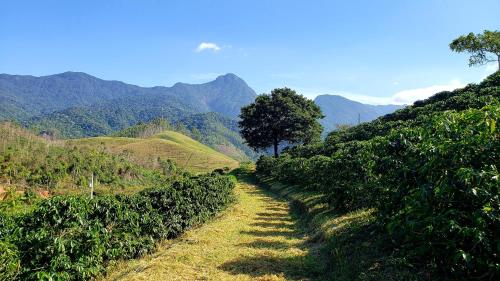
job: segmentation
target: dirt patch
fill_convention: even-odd
[[[2,186],[0,186],[0,201],[4,199],[7,193],[6,189]]]

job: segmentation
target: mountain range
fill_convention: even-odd
[[[26,75],[18,75],[0,74],[0,120],[14,120],[43,134],[50,134],[65,138],[74,138],[107,135],[142,122],[148,122],[158,118],[165,118],[174,124],[181,125],[191,131],[195,129],[201,136],[201,141],[221,151],[239,159],[255,158],[256,154],[247,147],[238,132],[237,119],[241,107],[252,102],[256,96],[255,91],[249,87],[245,81],[234,74],[223,75],[208,83],[198,84],[177,83],[170,87],[142,87],[118,81],[106,81],[82,72],[66,72],[59,74],[38,77]],[[379,116],[397,110],[400,106],[373,106],[352,101],[340,96],[328,95],[321,95],[314,100],[321,108],[326,117],[321,121],[326,131],[334,130],[338,124],[357,124],[359,115],[362,122],[372,120]]]
[[[380,116],[388,114],[404,107],[400,105],[373,105],[365,104],[347,99],[347,98],[337,95],[320,95],[315,98],[314,102],[320,107],[325,117],[320,121],[324,128],[325,133],[336,130],[338,126],[345,125],[356,125],[359,123],[368,122],[373,120]]]

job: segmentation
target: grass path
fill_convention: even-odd
[[[154,254],[135,260],[119,263],[111,268],[105,280],[323,280],[320,273],[326,268],[320,255],[322,244],[315,242],[311,242],[298,220],[291,211],[287,203],[267,193],[244,178],[240,179],[235,191],[239,201],[216,219],[188,232],[178,239],[164,242]]]

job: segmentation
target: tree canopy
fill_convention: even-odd
[[[463,52],[467,52],[471,54],[469,61],[469,66],[480,65],[491,62],[497,62],[500,70],[500,31],[490,31],[486,30],[481,34],[475,34],[471,32],[468,35],[464,35],[457,38],[450,43],[450,49],[454,51],[459,53]]]
[[[258,95],[255,102],[241,109],[239,125],[241,134],[249,146],[255,150],[260,150],[268,148],[272,146],[274,149],[274,155],[278,157],[278,147],[281,142],[296,143],[309,143],[319,138],[323,128],[317,120],[324,117],[319,107],[312,101],[297,93],[293,90],[288,88],[279,88],[274,90],[269,94]]]

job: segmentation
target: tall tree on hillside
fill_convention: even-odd
[[[454,51],[459,53],[463,52],[467,52],[471,55],[469,59],[469,66],[480,65],[491,62],[498,62],[498,66],[500,70],[500,31],[490,31],[486,30],[481,34],[475,34],[471,32],[467,35],[461,36],[457,38],[450,43],[450,48]]]
[[[257,151],[265,148],[273,147],[275,157],[278,157],[278,147],[281,142],[296,143],[309,143],[319,138],[322,131],[322,127],[317,120],[324,117],[319,107],[312,101],[288,88],[280,88],[272,90],[271,94],[265,94],[257,96],[255,102],[242,108],[239,121],[240,133],[250,147]]]

